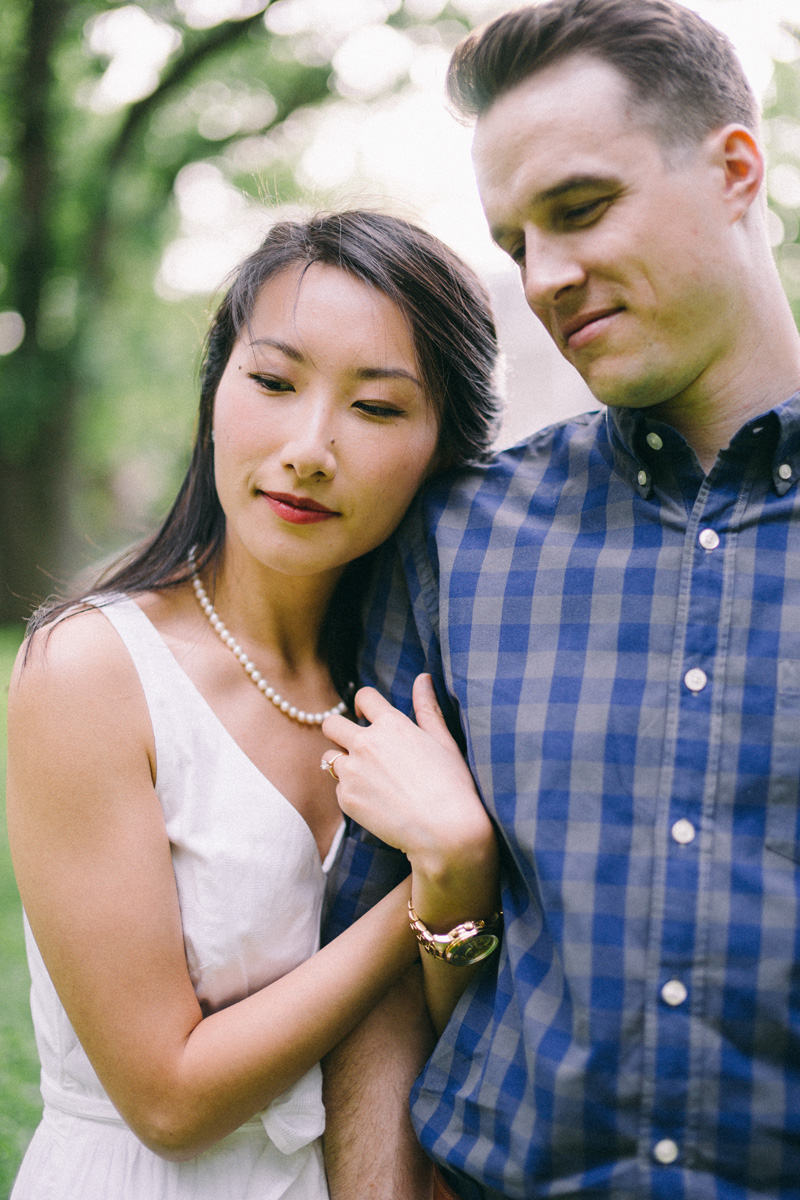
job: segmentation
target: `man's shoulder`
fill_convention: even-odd
[[[422,499],[421,514],[427,527],[444,516],[482,508],[494,511],[506,503],[516,504],[545,486],[558,490],[571,481],[581,484],[587,473],[589,461],[596,455],[601,444],[607,445],[605,411],[601,410],[584,413],[543,428],[511,447],[496,451],[487,462],[440,477],[427,486]]]

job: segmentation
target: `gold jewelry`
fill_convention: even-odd
[[[342,700],[336,706],[323,712],[312,713],[299,709],[281,696],[260,673],[217,614],[204,588],[195,566],[195,547],[188,554],[188,563],[195,593],[198,603],[222,641],[230,648],[252,681],[268,700],[289,718],[303,724],[320,726],[326,718],[332,715],[340,715],[347,711],[347,703]]]
[[[453,965],[470,965],[482,961],[496,950],[500,942],[499,931],[503,912],[496,913],[486,920],[472,920],[459,924],[446,934],[433,934],[416,914],[411,899],[408,904],[411,927],[423,950],[435,958]]]
[[[338,758],[347,753],[346,751],[337,752],[330,760],[323,757],[320,764],[322,770],[328,772],[337,783],[340,781],[333,768],[333,765]]]

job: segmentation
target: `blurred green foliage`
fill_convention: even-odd
[[[3,0],[0,10],[0,350],[3,311],[22,314],[27,334],[18,349],[0,358],[0,621],[20,618],[60,580],[150,527],[174,493],[186,460],[195,404],[196,367],[207,317],[205,300],[177,298],[153,287],[165,248],[180,231],[174,184],[187,164],[208,164],[244,196],[281,205],[302,199],[294,173],[303,150],[302,121],[313,108],[338,98],[331,59],[336,43],[310,31],[273,33],[265,24],[264,11],[282,6],[285,16],[295,0],[240,4],[248,17],[222,20],[232,6],[187,0],[143,0],[137,5],[88,0]],[[172,41],[143,95],[116,106],[98,104],[98,88],[117,63],[102,36],[108,16],[132,15],[151,30],[147,37]],[[361,6],[371,21],[409,29],[429,24],[407,13],[401,0],[366,0]],[[431,6],[456,36],[467,27],[465,17]],[[194,28],[186,20],[193,7],[212,14],[208,27]]]
[[[17,351],[0,357],[0,621],[18,619],[63,579],[145,531],[164,511],[183,471],[194,417],[197,369],[209,298],[181,298],[155,285],[164,252],[182,232],[176,185],[184,168],[202,166],[249,200],[281,205],[303,200],[296,176],[316,107],[341,100],[332,59],[336,43],[292,21],[305,0],[252,0],[243,19],[225,20],[228,0],[142,0],[138,5],[100,0],[4,0],[0,8],[0,350],[4,310],[21,313],[28,333]],[[777,64],[765,125],[771,162],[770,199],[776,258],[796,314],[800,318],[800,58]],[[152,37],[172,39],[143,94],[115,107],[97,103],[98,89],[117,61],[97,33],[105,19],[134,12],[152,25]],[[414,0],[359,0],[365,21],[384,22],[426,44],[432,39],[450,46],[468,25],[469,4]],[[205,28],[193,28],[187,19],[193,7],[217,14]],[[401,71],[385,88],[402,89],[409,74]],[[267,9],[283,16],[268,29]]]

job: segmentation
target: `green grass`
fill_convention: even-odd
[[[41,1114],[41,1104],[38,1085],[39,1068],[29,1009],[29,978],[25,956],[21,908],[12,869],[6,834],[4,802],[0,826],[0,994],[0,1196],[7,1197],[23,1154]],[[5,797],[6,737],[6,705],[9,677],[21,634],[16,630],[0,627],[0,786]]]

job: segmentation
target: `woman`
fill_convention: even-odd
[[[40,612],[14,674],[9,707],[9,828],[25,911],[45,1111],[12,1192],[15,1200],[205,1200],[317,1200],[327,1195],[319,1142],[324,1122],[318,1060],[354,1026],[418,955],[406,904],[438,932],[465,918],[487,918],[495,905],[495,852],[492,831],[460,757],[432,708],[429,680],[418,684],[422,747],[431,784],[397,805],[382,795],[381,833],[408,851],[412,877],[330,946],[317,950],[324,877],[343,824],[334,791],[335,757],[321,722],[352,707],[358,604],[370,552],[393,531],[426,476],[485,454],[494,415],[494,331],[483,293],[471,273],[439,242],[409,224],[376,214],[353,212],[275,228],[242,267],[216,315],[207,341],[197,437],[189,472],[162,530],[83,599]],[[425,965],[432,1002],[452,992],[451,967]],[[434,782],[455,800],[438,820]],[[453,837],[452,805],[458,802],[458,837]]]

